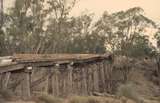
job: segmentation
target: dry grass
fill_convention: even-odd
[[[62,103],[63,101],[63,99],[51,96],[52,95],[41,95],[43,96],[39,96],[37,101],[35,102],[38,103]]]
[[[0,91],[0,99],[1,101],[4,100],[10,100],[11,99],[13,95],[11,91],[4,89],[6,90],[2,89]],[[0,103],[1,103],[2,102],[0,102]]]
[[[138,103],[143,103],[140,97],[141,97],[137,91],[136,90],[134,84],[130,83],[126,83],[128,84],[124,84],[119,86],[117,91],[117,95],[122,97],[123,96],[127,98],[131,99]]]
[[[69,103],[100,103],[100,100],[98,98],[91,96],[84,97],[80,96],[73,96],[75,97],[71,97],[68,102]]]
[[[126,98],[124,99],[121,98],[121,99],[109,97],[103,97],[89,96],[84,97],[80,96],[76,96],[74,97],[70,97],[72,98],[68,99],[67,103],[135,103],[135,102]]]
[[[36,102],[28,101],[24,101],[18,100],[20,101],[16,101],[4,102],[0,102],[1,103],[34,103]]]
[[[9,103],[136,103],[133,101],[126,98],[125,99],[125,101],[121,99],[119,99],[108,97],[104,97],[88,96],[84,97],[86,96],[74,96],[69,98],[63,99],[53,97],[49,95],[50,96],[46,95],[44,97],[44,95],[38,98],[40,100],[35,102],[27,101],[20,101],[22,100],[11,102],[6,102]],[[4,103],[5,102],[0,102],[0,103]],[[127,99],[127,102],[126,100]]]
[[[6,101],[2,99],[0,99],[0,103],[6,103]]]

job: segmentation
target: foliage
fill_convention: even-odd
[[[157,47],[160,48],[160,28],[159,28],[155,35],[155,37],[157,40]]]
[[[52,39],[51,39],[50,43],[54,44],[55,49],[55,52],[61,53],[65,52],[70,53],[104,53],[105,51],[105,46],[104,48],[105,40],[103,37],[93,33],[91,28],[92,16],[94,15],[90,14],[85,14],[78,17],[72,17],[65,21],[62,28],[61,27],[61,32],[57,34],[53,34]],[[57,29],[53,28],[53,24],[51,24],[48,28],[48,33],[54,33],[57,31],[55,30]],[[49,50],[47,51],[51,51],[53,50]],[[50,32],[51,31],[53,32]]]
[[[109,14],[108,12],[104,12],[102,16],[98,21],[94,21],[93,18],[94,15],[89,13],[83,14],[77,17],[70,17],[69,13],[74,6],[77,0],[72,0],[68,1],[64,0],[15,0],[15,6],[9,10],[9,13],[3,15],[5,16],[4,23],[0,30],[0,55],[11,55],[14,53],[104,53],[110,51],[117,54],[137,57],[147,55],[151,55],[154,49],[150,42],[148,37],[146,35],[145,29],[151,27],[155,28],[155,23],[143,15],[143,11],[140,7],[131,8],[125,11],[120,11],[115,13]]]
[[[53,0],[49,1],[43,0],[16,0],[15,5],[15,7],[11,8],[9,13],[8,16],[9,19],[6,21],[7,25],[4,25],[5,30],[2,30],[1,36],[2,35],[3,36],[2,40],[6,41],[2,41],[1,45],[5,45],[6,48],[3,48],[4,54],[2,51],[1,55],[10,55],[14,53],[67,53],[65,52],[72,53],[100,53],[105,52],[105,48],[104,45],[105,41],[102,36],[98,36],[97,34],[92,34],[91,24],[92,20],[92,14],[85,14],[78,17],[68,17],[69,13],[73,7],[76,1],[77,0],[73,0],[73,1],[69,3],[66,3],[65,0],[60,1],[58,0]],[[44,5],[50,6],[46,9]]]
[[[143,15],[143,11],[141,8],[137,7],[133,8],[131,8],[125,11],[122,11],[111,14],[109,14],[106,12],[105,11],[103,15],[95,25],[96,30],[95,31],[100,35],[105,35],[106,37],[106,41],[107,49],[108,49],[113,52],[117,52],[123,55],[132,56],[136,55],[137,56],[141,56],[141,54],[148,55],[148,51],[149,53],[151,48],[148,38],[146,38],[145,34],[146,34],[145,30],[149,27],[153,27],[154,28],[156,26],[154,22]],[[136,54],[135,52],[136,50]]]
[[[44,53],[44,51],[46,48],[46,42],[50,41],[47,39],[52,39],[53,37],[52,38],[48,37],[49,34],[47,33],[46,26],[47,21],[51,20],[51,19],[56,21],[56,24],[57,28],[55,27],[56,31],[57,29],[58,31],[54,33],[58,35],[58,34],[60,31],[61,26],[66,17],[67,14],[71,8],[74,4],[75,0],[68,6],[65,6],[65,0],[61,1],[57,0],[48,1],[48,2],[46,0],[16,0],[15,3],[15,7],[13,7],[10,11],[9,15],[10,19],[6,22],[8,22],[8,24],[5,28],[6,41],[8,46],[9,53],[7,54],[18,53],[25,53],[29,52],[34,53]],[[45,5],[48,5],[49,7],[50,8],[45,8]],[[51,18],[47,16],[51,16]],[[51,15],[56,15],[54,16]],[[47,4],[44,3],[46,3],[47,2]]]
[[[152,47],[149,43],[148,36],[142,36],[139,35],[135,36],[135,37],[132,43],[132,44],[129,45],[120,51],[116,51],[117,53],[122,54],[127,54],[129,56],[137,57],[142,56],[143,57],[147,55],[150,56],[155,55],[153,54],[154,52],[154,47]]]
[[[105,42],[105,38],[104,38],[101,36],[95,35],[97,34],[94,34],[90,35],[86,35],[83,37],[78,37],[74,38],[74,39],[68,47],[70,47],[67,49],[69,49],[68,51],[72,53],[105,53],[105,51],[106,51],[104,46]]]

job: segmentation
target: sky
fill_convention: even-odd
[[[152,19],[156,21],[160,21],[160,0],[80,0],[75,6],[75,7],[72,12],[71,14],[75,16],[81,15],[80,14],[80,13],[86,10],[90,12],[96,13],[94,14],[98,17],[101,16],[102,13],[106,10],[110,13],[116,12],[121,10],[125,10],[130,8],[139,6],[140,7],[144,9],[145,13],[145,15]]]
[[[81,13],[85,11],[90,11],[88,12],[94,13],[97,18],[101,16],[104,11],[108,11],[110,13],[116,12],[121,10],[125,10],[130,8],[139,6],[140,7],[144,9],[145,13],[145,15],[154,20],[155,21],[156,21],[160,22],[160,0],[79,0],[76,4],[75,6],[70,14],[73,16],[77,16],[81,14]],[[6,8],[11,6],[12,5],[14,0],[4,0],[4,5]]]

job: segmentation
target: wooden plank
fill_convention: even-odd
[[[52,62],[57,61],[65,61],[67,60],[72,61],[85,60],[97,58],[102,58],[104,59],[109,57],[111,55],[109,54],[101,54],[103,55],[95,54],[16,54],[12,57],[13,59],[14,60],[20,62],[37,62],[44,61],[42,62],[47,61],[54,61]]]
[[[88,63],[97,61],[101,61],[105,59],[108,60],[109,60],[110,55],[109,54],[107,55],[90,54],[44,54],[46,55],[38,54],[18,54],[13,56],[13,60],[19,63],[23,63],[28,65],[41,66],[49,66],[49,65],[51,66],[57,64],[68,64],[72,62],[79,64],[84,63]]]
[[[19,64],[15,63],[10,65],[5,66],[4,64],[4,66],[0,66],[0,73],[11,72],[12,71],[24,69],[24,65],[23,64]]]
[[[13,58],[11,57],[13,56],[2,56],[4,57],[0,57],[0,60],[9,59]]]

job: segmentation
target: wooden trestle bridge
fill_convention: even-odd
[[[125,81],[125,78],[124,71],[112,68],[112,62],[113,60],[112,55],[108,54],[100,54],[102,55],[96,54],[18,54],[8,57],[1,57],[0,60],[1,60],[0,65],[0,88],[5,90],[9,90],[11,91],[16,95],[20,96],[24,98],[28,98],[34,95],[39,95],[43,93],[48,93],[55,96],[59,96],[80,95],[91,95],[95,92],[103,93],[106,92],[110,92],[114,91],[114,87],[118,84],[117,83]]]

